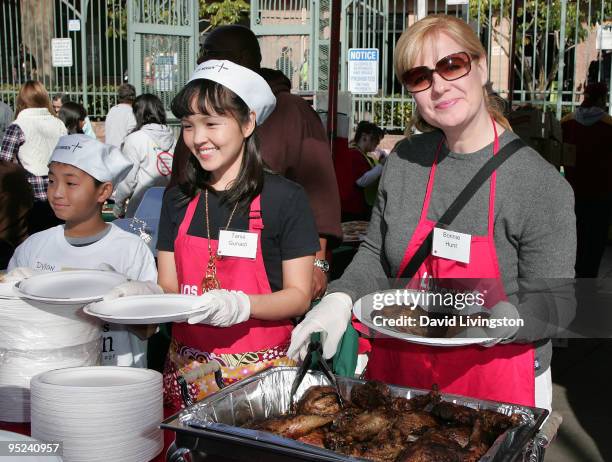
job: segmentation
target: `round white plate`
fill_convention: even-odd
[[[53,370],[35,376],[32,380],[43,386],[47,385],[63,387],[93,388],[100,387],[120,387],[136,385],[142,387],[143,384],[154,383],[159,380],[161,383],[161,374],[153,370],[136,368],[112,366],[91,366],[89,367],[81,367]]]
[[[463,338],[459,337],[445,338],[433,338],[420,336],[407,333],[399,332],[383,326],[378,326],[374,324],[370,317],[372,302],[372,293],[363,297],[356,302],[353,307],[353,312],[359,321],[370,329],[383,335],[381,336],[391,337],[413,343],[433,346],[448,347],[452,347],[470,345],[477,345],[486,343],[495,339],[489,338]],[[386,292],[395,292],[395,290],[391,290]]]
[[[84,312],[108,322],[123,324],[152,324],[168,322],[179,322],[186,321],[189,316],[201,310],[193,307],[196,297],[191,295],[169,294],[161,294],[158,295],[129,296],[106,301],[102,301],[86,306]]]
[[[122,274],[110,271],[94,270],[70,270],[39,274],[23,280],[16,284],[14,290],[18,296],[32,300],[42,301],[52,304],[83,304],[102,299],[105,294],[115,287],[127,281],[126,277]]]

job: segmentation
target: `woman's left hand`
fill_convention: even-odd
[[[230,291],[222,289],[218,289],[209,291],[198,297],[192,307],[202,309],[188,318],[188,324],[194,324],[201,323],[219,327],[228,327],[248,320],[251,312],[251,306],[249,297],[243,291]]]

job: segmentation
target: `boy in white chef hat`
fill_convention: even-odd
[[[50,159],[49,170],[48,200],[56,216],[66,223],[32,235],[18,247],[8,265],[9,277],[29,277],[35,271],[60,271],[64,269],[93,269],[109,267],[133,280],[146,281],[152,292],[156,291],[157,273],[153,256],[146,244],[138,237],[104,221],[101,214],[103,205],[113,192],[113,187],[126,176],[132,166],[118,148],[105,144],[81,134],[61,136]],[[102,364],[146,367],[146,343],[119,326],[104,327]]]

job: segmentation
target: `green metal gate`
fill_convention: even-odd
[[[157,95],[168,109],[174,97],[186,83],[195,66],[198,49],[198,0],[130,0],[127,5],[128,54],[129,58],[128,74],[130,82],[134,84],[137,93],[151,93]]]
[[[104,117],[109,109],[115,102],[117,86],[121,84],[127,62],[127,49],[124,32],[125,0],[0,0],[0,98],[12,106],[22,83],[29,79],[35,79],[42,82],[51,95],[61,93],[76,101],[83,102],[91,118]]]

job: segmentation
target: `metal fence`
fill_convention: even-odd
[[[127,57],[125,0],[0,0],[0,23],[2,27],[0,34],[0,99],[12,105],[22,83],[29,79],[40,80],[51,95],[60,93],[68,95],[71,100],[83,103],[92,118],[104,117],[110,107],[116,104],[116,89],[127,76]]]
[[[612,83],[612,52],[597,49],[597,28],[602,25],[612,27],[612,0],[470,0],[468,5],[449,5],[447,0],[342,0],[340,88],[347,91],[347,56],[349,48],[374,47],[380,50],[380,87],[377,95],[353,95],[353,120],[370,119],[391,130],[402,130],[413,109],[413,100],[394,79],[392,61],[396,42],[403,31],[424,14],[443,13],[455,15],[468,21],[480,36],[487,51],[491,82],[495,90],[514,104],[532,103],[561,115],[574,109],[581,101],[584,83],[590,79]],[[12,105],[20,85],[27,79],[35,78],[43,82],[50,94],[63,93],[84,104],[91,118],[102,118],[116,101],[116,89],[128,75],[128,30],[127,0],[0,0],[0,98]],[[251,0],[251,24],[262,45],[263,65],[280,69],[288,75],[296,91],[326,91],[329,65],[330,15],[331,0]],[[157,18],[149,33],[157,34],[153,46],[140,49],[141,62],[133,63],[139,70],[129,69],[134,81],[142,90],[171,95],[151,79],[156,77],[156,65],[179,83],[191,65],[194,44],[186,42],[193,21],[187,19],[197,6],[197,0],[132,0],[138,27],[146,27],[151,18]],[[146,54],[158,56],[150,63],[144,60]],[[173,39],[172,34],[181,27],[186,29]]]
[[[479,35],[488,55],[489,76],[494,90],[514,107],[527,103],[555,113],[558,119],[581,103],[585,83],[589,81],[607,81],[610,88],[612,67],[611,52],[597,49],[597,27],[612,21],[612,0],[536,0],[525,2],[518,0],[472,0],[466,5],[450,5],[446,2],[433,0],[425,11],[429,14],[440,13],[453,15],[465,19]],[[392,60],[396,42],[403,31],[419,18],[420,1],[383,0],[345,1],[344,18],[343,67],[346,71],[346,53],[349,48],[375,47],[381,51],[380,92],[377,96],[354,95],[354,121],[370,119],[390,130],[402,130],[414,107],[414,102],[393,76]],[[347,80],[345,70],[342,80],[342,88],[346,90]]]
[[[414,108],[414,102],[394,78],[392,61],[396,43],[403,31],[426,14],[445,13],[465,19],[479,35],[487,51],[490,77],[494,90],[514,106],[529,103],[547,110],[555,111],[557,118],[574,109],[581,103],[585,81],[605,81],[612,84],[612,52],[597,49],[597,31],[599,26],[612,26],[612,0],[471,0],[465,5],[450,5],[448,0],[342,0],[341,39],[341,91],[347,91],[348,48],[377,48],[380,52],[379,75],[379,92],[375,95],[353,95],[353,121],[372,120],[387,129],[401,131]],[[326,72],[330,62],[324,52],[329,43],[329,0],[312,0],[307,17],[303,15],[302,28],[311,27],[309,42],[316,53],[310,53],[307,65],[313,69],[306,84],[301,83],[299,88],[314,91],[327,89]],[[295,16],[300,6],[290,0],[253,0],[251,14],[275,19],[256,30],[263,43],[278,43],[283,37],[286,16]],[[264,64],[271,65],[266,59],[268,49],[264,48]],[[252,25],[258,20],[252,15]],[[301,65],[296,61],[293,66]]]

